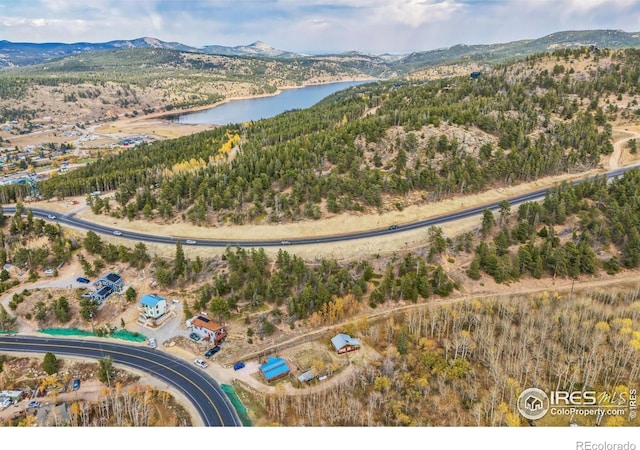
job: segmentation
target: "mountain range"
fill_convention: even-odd
[[[400,62],[406,66],[422,67],[426,66],[467,61],[488,62],[498,62],[531,54],[559,49],[586,46],[606,48],[640,47],[640,33],[617,30],[584,30],[558,32],[540,38],[503,43],[480,45],[461,44],[445,48],[416,52],[405,55],[374,55],[357,52],[341,53],[342,57],[376,57],[382,60]],[[277,49],[261,41],[246,45],[233,46],[207,45],[200,47],[195,47],[176,42],[167,42],[151,37],[143,37],[131,40],[117,40],[100,43],[81,42],[77,43],[36,43],[0,41],[0,68],[38,64],[54,59],[87,52],[133,48],[158,48],[189,52],[233,56],[273,58],[302,58],[311,56],[298,53]]]
[[[231,47],[216,45],[208,45],[200,48],[190,46],[177,42],[167,42],[151,37],[143,37],[138,39],[128,40],[117,40],[100,43],[81,42],[77,43],[42,43],[12,42],[5,40],[0,41],[0,67],[22,66],[38,64],[52,59],[89,52],[135,48],[158,48],[197,53],[215,54],[231,56],[278,57],[282,58],[293,57],[300,57],[305,55],[276,49],[261,41],[257,41],[251,44]]]

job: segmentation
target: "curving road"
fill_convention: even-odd
[[[178,242],[189,245],[207,247],[265,247],[295,245],[304,245],[336,242],[368,238],[438,225],[480,214],[484,209],[497,210],[501,201],[474,207],[440,216],[404,224],[391,228],[368,230],[355,233],[313,237],[293,238],[289,240],[213,240],[199,239],[190,244],[186,243],[188,239],[168,236],[158,236],[125,230],[121,230],[76,218],[72,215],[59,215],[55,212],[37,208],[29,208],[25,206],[25,210],[30,209],[36,217],[55,221],[62,224],[86,230],[90,230],[100,234],[112,234],[118,232],[118,237],[139,241],[164,244],[174,244]],[[544,188],[524,194],[506,199],[512,206],[529,201],[535,201],[543,199],[549,188]],[[615,169],[598,176],[606,175],[607,179],[617,178],[626,172],[640,166],[640,163]],[[15,213],[15,206],[4,206],[2,210],[6,213]],[[588,178],[572,181],[573,185],[594,179],[595,177]]]
[[[63,354],[97,359],[110,356],[114,363],[125,365],[148,373],[180,390],[191,402],[201,418],[204,426],[241,426],[241,423],[228,399],[215,381],[202,370],[168,354],[147,348],[101,341],[34,337],[0,336],[0,351],[23,353],[27,352],[42,353],[51,352],[57,355]]]

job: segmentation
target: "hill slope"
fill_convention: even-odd
[[[461,44],[446,48],[413,53],[398,61],[397,64],[407,70],[417,69],[432,65],[474,61],[494,64],[534,54],[562,49],[568,49],[593,46],[599,48],[608,48],[612,49],[640,47],[640,33],[615,30],[585,30],[583,31],[565,31],[551,34],[540,38],[503,43],[484,45],[469,45]]]
[[[556,55],[500,67],[474,81],[466,77],[423,83],[380,82],[354,87],[334,95],[310,109],[285,113],[271,119],[225,127],[191,137],[149,145],[144,151],[126,152],[43,184],[42,194],[72,196],[121,188],[123,199],[131,197],[139,187],[160,186],[118,212],[108,207],[109,214],[139,215],[146,206],[146,216],[168,221],[183,213],[185,219],[197,224],[217,226],[229,223],[274,223],[316,219],[346,212],[380,212],[523,182],[558,173],[581,172],[598,166],[603,155],[613,152],[611,120],[622,116],[630,120],[637,116],[631,97],[620,92],[630,92],[640,63],[637,51],[599,52],[597,57],[589,50],[577,50],[563,56],[560,64]],[[594,102],[579,102],[577,98],[594,96],[597,91],[600,97]]]

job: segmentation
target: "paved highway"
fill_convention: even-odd
[[[187,243],[188,238],[180,238],[168,236],[159,236],[118,229],[90,222],[77,218],[72,215],[59,215],[55,212],[38,208],[30,208],[25,205],[25,210],[31,209],[34,216],[82,229],[93,231],[100,234],[111,234],[118,233],[117,237],[146,242],[168,244],[174,244],[179,241],[188,245],[208,247],[264,247],[326,243],[368,238],[438,225],[480,214],[485,209],[495,210],[499,208],[500,201],[482,205],[436,217],[399,225],[395,228],[376,229],[347,234],[318,236],[314,237],[293,238],[286,240],[227,240],[219,239],[215,240],[199,239],[191,244]],[[545,188],[506,199],[512,206],[525,202],[543,199],[548,189]],[[639,167],[640,163],[635,165],[619,168],[606,173],[608,179],[619,177],[627,171]],[[3,206],[4,213],[15,214],[15,206]],[[574,185],[595,178],[591,177],[574,181]]]
[[[165,382],[181,391],[189,399],[200,416],[205,426],[241,426],[241,423],[228,399],[217,383],[200,368],[160,351],[145,347],[119,344],[104,341],[12,336],[0,336],[0,351],[8,351],[22,354],[28,352],[42,353],[51,352],[59,356],[64,354],[97,359],[110,356],[114,363],[131,367],[145,372]]]

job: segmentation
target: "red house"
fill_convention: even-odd
[[[228,334],[226,328],[222,325],[212,321],[205,317],[201,316],[197,316],[187,321],[187,326],[191,328],[193,332],[199,335],[202,339],[207,339],[217,345],[225,339]]]
[[[358,340],[353,338],[346,334],[340,333],[332,338],[331,341],[335,350],[340,354],[360,349],[360,344]]]

